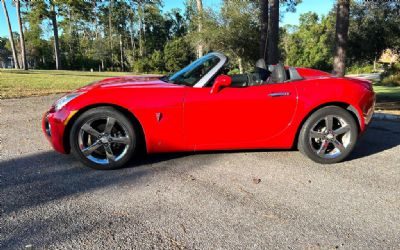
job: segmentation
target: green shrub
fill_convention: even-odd
[[[146,58],[139,58],[141,59],[136,59],[132,66],[132,69],[134,73],[146,73],[150,72],[149,70],[149,66],[148,59]]]
[[[376,66],[376,70],[374,70],[374,66],[370,64],[354,64],[347,68],[346,73],[349,74],[359,74],[370,73],[377,72],[377,71],[382,68],[378,65]]]
[[[398,86],[400,86],[400,72],[399,74],[391,75],[384,77],[380,83],[379,84],[379,85],[395,87]]]
[[[192,51],[192,49],[190,45],[186,40],[185,38],[179,38],[172,40],[167,42],[167,43],[164,48],[164,55],[165,67],[167,71],[172,72],[178,71],[190,63],[195,57],[195,56]]]
[[[228,75],[239,74],[240,72],[240,70],[236,68],[231,69],[228,73]]]
[[[164,63],[162,52],[155,50],[152,54],[147,57],[137,59],[132,65],[132,69],[134,73],[149,73],[160,74],[164,72],[165,72]]]
[[[384,77],[393,75],[400,74],[400,63],[395,63],[397,64],[388,65],[390,64],[385,64],[384,67],[384,71],[382,75]]]
[[[163,55],[161,51],[157,50],[155,50],[151,55],[148,60],[148,66],[149,66],[148,70],[149,72],[160,73],[165,71],[165,64],[163,59]]]
[[[389,65],[385,65],[384,69],[385,69],[383,73],[382,74],[382,79],[378,84],[378,85],[387,86],[392,86],[392,87],[396,86],[400,86],[400,63],[396,63],[396,64]]]

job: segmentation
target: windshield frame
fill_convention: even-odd
[[[169,81],[170,77],[187,68],[194,64],[200,60],[205,57],[214,56],[218,57],[220,61],[212,68],[196,83],[192,86],[188,85],[184,85],[186,86],[196,88],[200,88],[205,87],[210,80],[216,75],[223,66],[227,63],[228,59],[224,54],[217,52],[213,52],[207,54],[200,58],[196,60],[182,69],[168,76],[165,80]]]

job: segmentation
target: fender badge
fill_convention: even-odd
[[[158,122],[160,122],[162,118],[162,113],[156,113],[156,118]]]

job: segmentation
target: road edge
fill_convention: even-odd
[[[382,120],[399,121],[400,121],[400,115],[389,114],[381,113],[374,113],[373,118],[375,119]]]

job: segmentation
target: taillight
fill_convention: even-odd
[[[372,81],[368,81],[369,85],[368,83],[367,89],[371,91],[373,91],[373,86]]]

